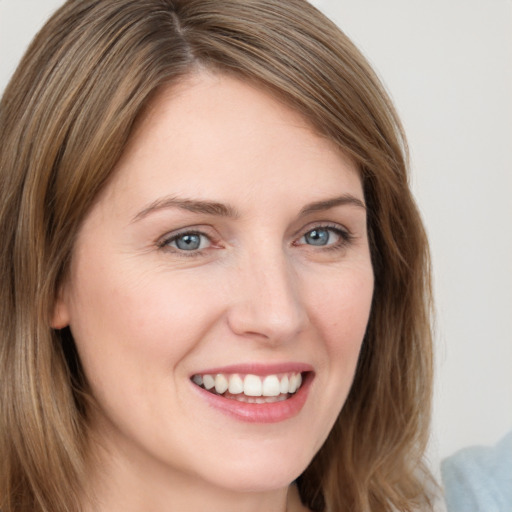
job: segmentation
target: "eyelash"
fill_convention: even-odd
[[[338,241],[332,244],[324,246],[317,246],[320,250],[327,251],[334,251],[342,249],[347,247],[353,241],[354,237],[347,229],[342,228],[338,225],[326,224],[320,224],[312,227],[308,229],[297,239],[300,240],[306,236],[306,235],[315,231],[324,230],[335,233],[339,237]],[[300,244],[294,241],[293,245],[309,245],[314,248],[315,246],[311,244]]]
[[[156,243],[159,249],[170,251],[182,257],[198,257],[205,256],[207,249],[218,243],[212,236],[200,230],[195,230],[184,230],[166,237]],[[314,244],[299,243],[298,241],[314,231],[326,230],[338,236],[339,240],[332,244],[324,246],[319,245],[317,250],[328,251],[333,251],[342,249],[350,245],[354,237],[348,230],[344,229],[337,225],[325,224],[321,224],[313,226],[305,231],[294,241],[292,245],[297,246],[303,245],[315,248]],[[187,235],[190,236],[197,236],[206,238],[210,242],[210,247],[195,249],[189,251],[170,246],[170,244]]]
[[[193,230],[184,230],[165,237],[157,243],[158,248],[172,252],[182,257],[198,257],[206,255],[206,249],[199,249],[187,251],[171,246],[170,244],[185,236],[197,236],[206,238],[211,245],[215,245],[216,241],[212,236],[200,230]]]

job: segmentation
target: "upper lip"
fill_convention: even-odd
[[[248,363],[236,364],[219,367],[214,367],[201,370],[193,373],[191,376],[195,375],[218,374],[249,374],[262,376],[285,373],[290,373],[294,372],[298,373],[307,372],[312,372],[313,368],[310,364],[299,362],[284,362],[282,363],[265,364],[257,363]]]

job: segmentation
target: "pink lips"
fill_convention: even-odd
[[[295,394],[291,395],[285,400],[268,403],[247,403],[232,399],[213,393],[193,384],[195,391],[213,408],[240,421],[256,423],[275,423],[289,419],[297,415],[302,409],[307,399],[311,383],[315,377],[311,366],[303,363],[285,363],[283,364],[267,365],[253,364],[235,365],[208,369],[197,373],[202,375],[229,374],[237,374],[244,375],[251,374],[261,376],[288,373],[301,373],[303,378],[302,385]]]

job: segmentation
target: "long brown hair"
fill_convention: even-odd
[[[297,482],[304,503],[317,512],[412,510],[429,504],[423,480],[431,478],[421,459],[428,436],[432,378],[429,257],[426,236],[408,186],[405,138],[392,105],[371,67],[346,36],[305,0],[70,0],[48,21],[29,48],[0,102],[0,398],[0,507],[3,512],[77,512],[87,446],[87,390],[68,330],[52,331],[50,320],[57,292],[68,267],[77,230],[122,153],[135,122],[158,89],[178,81],[199,66],[231,74],[265,88],[299,112],[318,130],[357,162],[363,180],[375,282],[374,299],[356,375],[349,397],[326,443]]]

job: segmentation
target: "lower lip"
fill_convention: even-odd
[[[223,396],[214,394],[192,383],[194,387],[207,402],[209,406],[214,408],[229,416],[241,421],[252,423],[275,423],[287,420],[299,414],[306,402],[313,377],[312,373],[307,373],[304,377],[303,383],[297,392],[285,400],[271,403],[257,404],[241,402],[233,399],[224,398]]]

